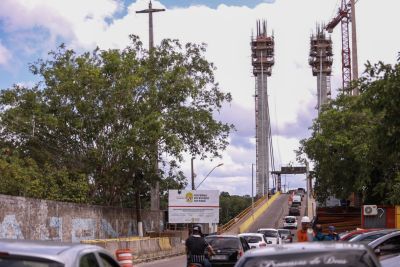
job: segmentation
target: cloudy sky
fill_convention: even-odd
[[[316,114],[316,80],[308,64],[309,38],[318,23],[328,22],[336,13],[341,0],[162,0],[153,2],[154,8],[167,8],[166,12],[158,13],[154,15],[155,44],[164,38],[176,38],[184,42],[208,43],[207,58],[217,65],[216,76],[222,90],[233,93],[233,102],[216,115],[220,120],[236,124],[237,131],[231,135],[229,148],[223,153],[223,158],[204,162],[193,160],[197,185],[214,166],[223,163],[221,167],[216,168],[202,185],[200,189],[217,189],[238,195],[251,194],[251,165],[255,163],[254,80],[250,63],[250,49],[249,42],[257,19],[267,19],[269,32],[275,35],[275,64],[272,75],[268,81],[269,98],[276,168],[295,161],[294,150],[298,148],[299,140],[310,135],[308,128]],[[97,46],[103,49],[112,48],[123,48],[129,44],[128,34],[139,35],[147,47],[148,16],[134,12],[146,8],[149,0],[0,0],[0,88],[9,88],[13,83],[34,84],[36,80],[28,71],[28,64],[46,56],[47,52],[64,43],[69,47],[81,52],[90,50]],[[396,30],[400,24],[400,0],[358,0],[356,7],[360,73],[366,61],[394,63],[400,48],[400,36]],[[341,46],[339,26],[332,34],[335,55],[332,82],[333,96],[341,84]],[[291,187],[305,186],[304,175],[283,177]],[[190,178],[190,159],[183,166],[184,173]]]

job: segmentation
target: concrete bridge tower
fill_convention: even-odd
[[[255,77],[255,105],[256,127],[256,193],[259,197],[268,194],[269,186],[269,159],[271,130],[270,121],[268,100],[267,77],[271,76],[272,71],[272,67],[274,64],[274,37],[267,34],[267,25],[266,21],[257,21],[257,30],[256,37],[252,37],[251,44],[253,73]]]
[[[325,34],[323,26],[317,26],[316,33],[311,36],[310,40],[310,44],[309,65],[311,66],[313,75],[317,77],[317,95],[318,99],[317,104],[318,113],[322,112],[321,111],[321,107],[329,101],[331,94],[330,75],[331,77],[333,59],[332,46],[332,41],[330,37],[328,38]]]

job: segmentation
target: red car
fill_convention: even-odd
[[[361,229],[355,230],[345,233],[340,237],[340,241],[348,241],[352,238],[364,233],[374,231],[381,230],[383,229],[377,228],[372,228],[370,229]]]

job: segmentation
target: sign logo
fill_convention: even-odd
[[[188,192],[187,194],[186,192],[186,202],[193,202],[193,193],[192,192]]]

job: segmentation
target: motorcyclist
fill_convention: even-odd
[[[312,229],[310,228],[310,224],[311,222],[308,216],[304,216],[301,220],[301,230],[300,228],[297,232],[297,241],[300,242],[305,242],[312,241]]]
[[[197,263],[201,264],[205,267],[211,267],[211,264],[205,254],[205,250],[207,249],[209,254],[213,255],[214,253],[213,249],[212,248],[205,240],[202,235],[201,231],[201,227],[199,225],[195,225],[192,230],[192,233],[186,241],[185,243],[188,262],[188,264],[191,263]]]

